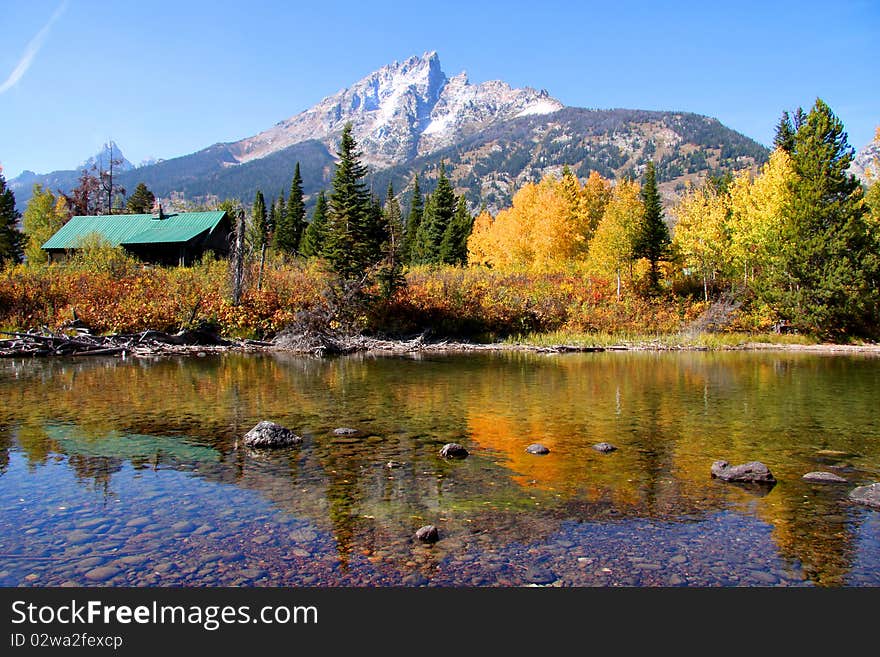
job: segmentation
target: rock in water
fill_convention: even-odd
[[[549,448],[539,443],[535,443],[528,446],[525,451],[531,454],[540,455],[545,455],[550,452]]]
[[[767,466],[760,462],[754,461],[739,465],[732,466],[726,461],[720,460],[714,462],[711,467],[711,472],[712,476],[728,482],[754,483],[775,484],[776,480]]]
[[[851,500],[877,508],[880,508],[880,483],[874,483],[869,485],[858,487],[852,490],[848,496]]]
[[[415,538],[421,542],[430,544],[435,543],[439,540],[439,533],[435,525],[427,525],[418,529],[415,534]]]
[[[601,442],[591,446],[595,450],[604,453],[609,453],[615,451],[617,448],[613,445],[609,443],[605,442]]]
[[[289,429],[273,422],[264,420],[260,422],[248,432],[244,435],[244,444],[249,447],[259,448],[280,447],[288,446],[301,443],[303,438],[295,434]]]
[[[359,433],[358,429],[346,427],[340,427],[342,428],[337,428],[333,430],[333,434],[340,436],[347,436],[354,435]]]
[[[456,443],[448,443],[443,446],[440,451],[440,455],[445,458],[466,458],[469,454],[468,450],[460,444]]]
[[[833,473],[821,471],[814,472],[810,472],[802,476],[802,479],[808,482],[815,483],[849,483],[846,479]]]

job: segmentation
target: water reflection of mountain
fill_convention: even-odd
[[[875,362],[785,354],[700,354],[601,354],[548,356],[517,354],[414,360],[359,357],[327,360],[233,355],[150,361],[31,361],[2,368],[0,426],[17,427],[0,431],[0,473],[13,436],[34,464],[54,451],[70,455],[70,464],[93,477],[123,458],[143,467],[153,452],[166,467],[198,472],[196,476],[255,490],[281,508],[333,532],[342,555],[384,546],[403,560],[410,558],[409,538],[415,526],[441,518],[463,540],[475,532],[489,532],[496,541],[535,542],[553,533],[566,518],[601,523],[613,518],[695,519],[733,504],[771,524],[781,553],[819,584],[842,585],[852,562],[859,514],[853,514],[839,489],[807,487],[799,480],[820,448],[840,449],[856,454],[853,478],[876,475],[880,467],[880,438],[873,424],[873,402],[880,388]],[[708,468],[713,459],[765,461],[781,483],[763,498],[709,479]],[[234,448],[236,438],[263,417],[284,423],[307,436],[302,448],[258,456]],[[436,451],[449,439],[466,443],[473,455],[461,463],[442,461]],[[346,424],[367,430],[358,438],[334,438],[329,430]],[[552,449],[546,458],[525,454],[524,446],[539,440]],[[82,435],[78,440],[50,435],[53,427],[73,425]],[[141,436],[145,444],[122,453],[118,436]],[[607,456],[589,448],[598,441],[612,442],[621,449]],[[399,468],[385,468],[389,460],[405,464]]]

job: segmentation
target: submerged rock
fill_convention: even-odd
[[[821,471],[817,471],[815,472],[809,472],[802,476],[803,480],[813,483],[849,483],[846,479],[833,473]]]
[[[244,435],[244,444],[249,447],[259,448],[280,447],[288,446],[301,443],[303,438],[295,434],[289,429],[273,422],[264,420],[259,423]]]
[[[440,449],[440,455],[445,458],[466,458],[469,454],[468,450],[460,444],[456,443],[447,443]]]
[[[615,446],[609,443],[605,442],[601,442],[591,446],[595,450],[604,453],[609,453],[618,449]]]
[[[337,428],[333,430],[332,434],[339,436],[347,436],[354,435],[360,433],[358,429],[347,427],[340,427],[342,428]]]
[[[550,453],[549,448],[539,443],[535,443],[528,446],[525,451],[531,454],[540,455],[545,455]]]
[[[754,461],[743,464],[732,466],[726,461],[720,460],[714,462],[711,467],[711,473],[713,477],[729,482],[775,484],[776,480],[766,465],[758,461]]]
[[[880,508],[880,483],[874,483],[869,485],[857,487],[850,492],[849,498],[854,501],[874,507]]]
[[[424,543],[436,543],[439,539],[439,533],[435,525],[427,525],[418,529],[415,533],[415,538]]]

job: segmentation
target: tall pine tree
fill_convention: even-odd
[[[327,212],[327,202],[325,192],[321,191],[318,195],[311,219],[304,231],[300,245],[300,253],[306,257],[318,257],[322,255],[326,234]]]
[[[649,263],[648,282],[649,292],[653,294],[659,292],[659,283],[660,277],[659,262],[668,258],[671,241],[669,230],[663,218],[661,199],[657,187],[655,169],[653,161],[648,161],[644,182],[641,192],[644,210],[635,238],[634,249],[636,257],[647,259]]]
[[[267,245],[269,237],[269,224],[266,204],[265,199],[261,190],[257,190],[251,212],[251,219],[248,232],[248,240],[252,251],[260,251]]]
[[[445,234],[454,216],[456,207],[456,197],[450,182],[445,174],[445,166],[441,162],[437,186],[425,204],[424,214],[417,236],[417,260],[422,264],[439,264],[441,260],[441,246]]]
[[[419,229],[422,221],[424,206],[424,202],[421,191],[418,174],[415,174],[413,181],[413,188],[411,197],[410,208],[406,223],[403,248],[403,256],[407,264],[415,264],[417,261],[417,242]]]
[[[403,275],[403,226],[401,209],[394,194],[393,185],[389,182],[384,206],[382,212],[385,238],[381,248],[382,260],[377,277],[382,298],[387,299],[391,297],[397,289],[405,286],[406,281]]]
[[[305,209],[302,178],[300,171],[300,165],[297,161],[295,168],[282,225],[277,229],[275,237],[275,246],[279,251],[292,255],[300,252],[300,243],[307,223],[305,219]]]
[[[831,337],[878,333],[877,319],[880,313],[880,227],[867,220],[862,188],[858,180],[848,170],[854,155],[842,123],[823,100],[818,98],[808,114],[798,113],[802,118],[796,132],[791,157],[795,174],[788,211],[784,251],[785,273],[778,281],[781,314],[799,328],[810,333]]]
[[[0,168],[0,268],[5,263],[17,263],[22,262],[25,237],[19,229],[17,223],[20,216],[15,207],[15,198],[12,190],[7,188],[5,179]]]
[[[467,241],[473,226],[473,218],[468,211],[465,196],[461,195],[458,199],[455,212],[445,232],[440,248],[440,261],[445,264],[456,265],[463,265],[467,263]]]
[[[376,216],[373,210],[373,201],[364,182],[367,170],[360,160],[361,155],[352,134],[352,125],[348,122],[344,127],[338,154],[339,160],[336,167],[329,205],[326,238],[323,254],[334,272],[344,280],[360,280],[379,259],[379,245],[376,240]]]

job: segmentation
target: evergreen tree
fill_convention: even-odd
[[[659,192],[657,188],[654,163],[649,160],[641,193],[644,208],[644,212],[637,230],[634,247],[635,255],[640,258],[646,258],[649,262],[649,272],[648,277],[649,291],[656,294],[659,290],[659,262],[668,257],[671,240],[669,230],[663,218],[663,212]]]
[[[461,195],[458,199],[455,213],[446,230],[440,248],[440,261],[446,264],[457,265],[463,265],[467,263],[467,241],[473,227],[473,218],[468,211],[465,196]]]
[[[289,198],[283,215],[283,219],[275,233],[275,246],[279,251],[292,255],[300,252],[300,243],[306,226],[304,197],[299,162],[295,166],[294,174],[291,185]]]
[[[386,299],[390,298],[396,290],[404,286],[406,281],[403,275],[403,225],[401,209],[395,197],[392,183],[390,181],[382,214],[385,238],[381,247],[382,261],[377,277],[379,283],[381,296]]]
[[[327,215],[327,202],[325,194],[322,190],[318,196],[311,220],[304,230],[300,246],[300,253],[306,257],[317,257],[322,255],[325,238]]]
[[[418,262],[425,264],[439,264],[441,260],[440,251],[444,236],[451,222],[456,210],[456,197],[450,182],[446,176],[444,165],[441,163],[437,186],[425,204],[424,213],[417,236],[417,244],[416,248]]]
[[[373,208],[373,201],[363,181],[368,169],[360,161],[361,155],[352,134],[352,126],[348,122],[343,130],[330,200],[325,244],[323,254],[333,270],[344,280],[356,280],[362,278],[379,259],[379,249],[376,240],[376,218]]]
[[[141,182],[136,186],[135,190],[126,202],[126,210],[132,214],[146,214],[151,212],[155,201],[155,196],[147,187],[145,183]]]
[[[413,264],[417,262],[416,255],[416,245],[419,229],[422,221],[424,206],[424,202],[421,193],[418,174],[415,174],[413,181],[413,188],[409,212],[406,224],[403,248],[403,256],[406,263]]]
[[[7,188],[5,179],[0,168],[0,268],[5,262],[18,263],[22,261],[25,238],[16,224],[20,216],[15,207],[15,198],[12,190]]]
[[[795,136],[796,132],[793,126],[791,118],[788,111],[784,111],[776,127],[776,131],[773,143],[774,148],[780,148],[790,154],[793,152],[795,145]]]
[[[779,310],[797,327],[814,334],[829,336],[840,336],[853,333],[868,334],[877,332],[877,318],[880,311],[880,227],[867,220],[862,188],[858,180],[848,170],[854,156],[842,123],[821,99],[817,99],[810,112],[803,117],[795,135],[792,163],[795,175],[787,215],[784,245],[785,275],[777,282],[781,290]]]
[[[265,200],[262,191],[258,190],[255,195],[255,199],[252,207],[251,216],[251,220],[248,232],[248,241],[252,250],[259,251],[263,249],[267,244],[269,236],[269,224]]]

